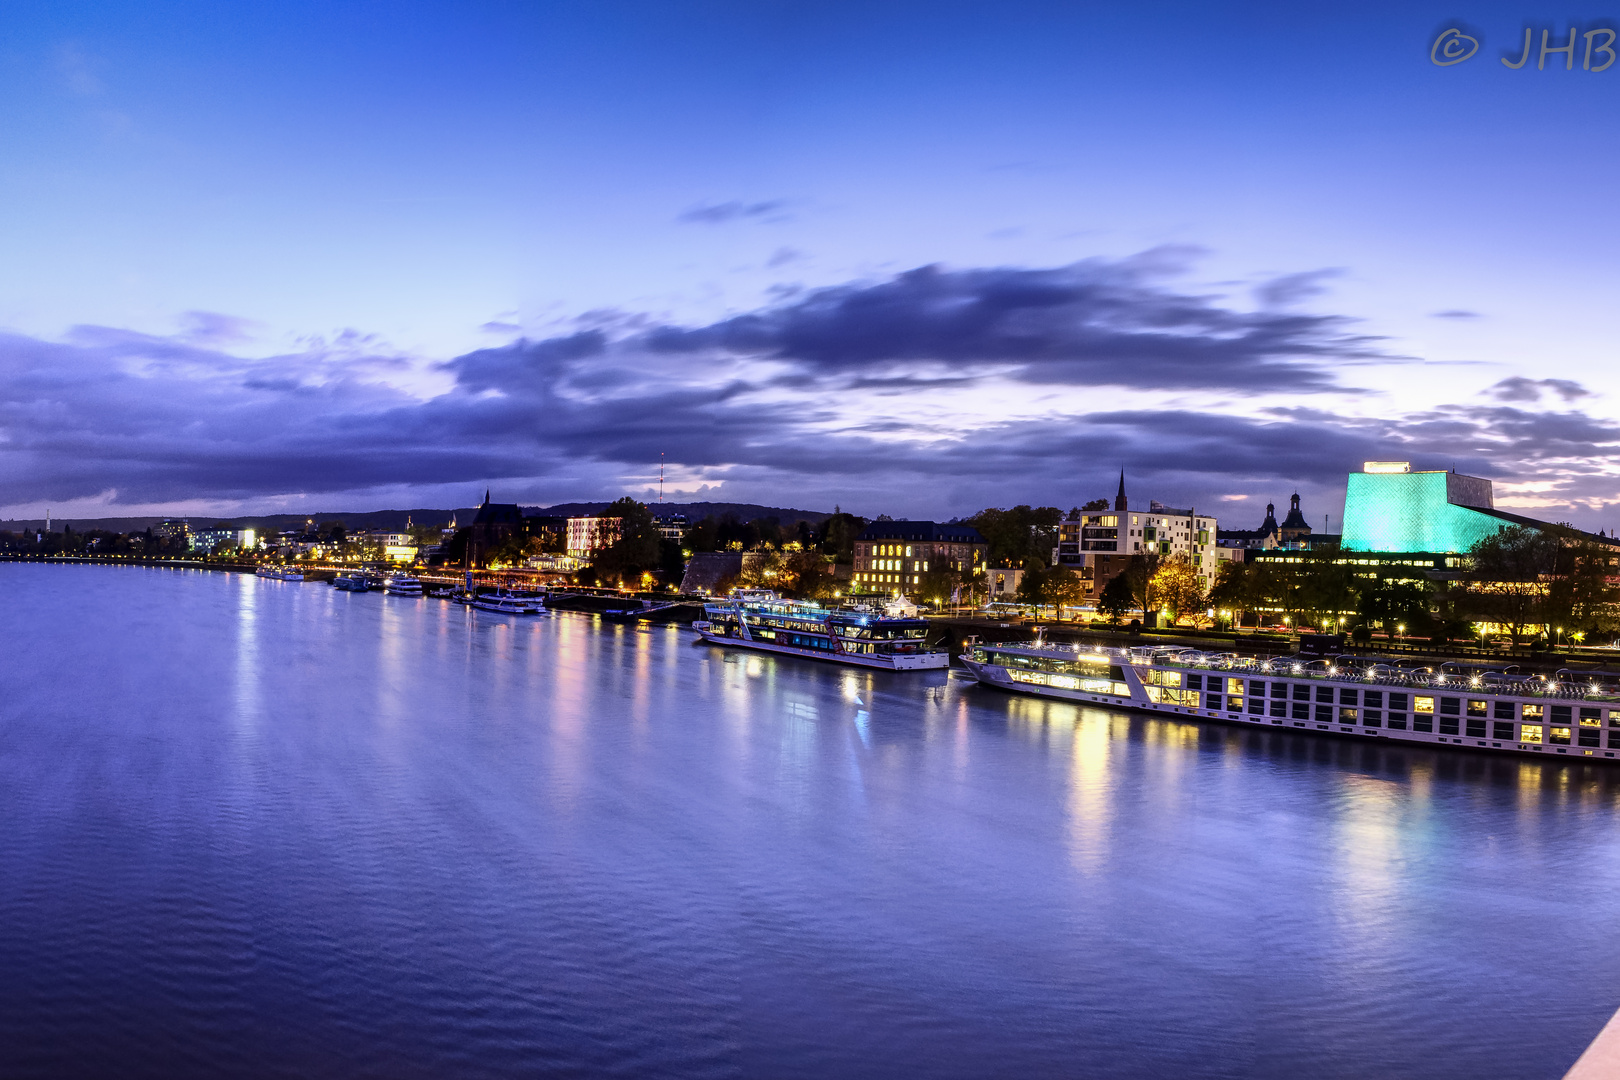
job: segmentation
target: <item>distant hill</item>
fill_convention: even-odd
[[[692,524],[710,516],[721,518],[728,514],[734,515],[741,523],[773,517],[785,525],[802,520],[818,526],[832,515],[828,512],[764,506],[756,504],[705,502],[681,503],[666,502],[647,504],[657,516],[684,514]],[[597,514],[610,505],[610,501],[557,504],[549,507],[523,508],[526,516],[542,515],[563,517],[586,516]]]
[[[408,520],[417,526],[443,526],[453,518],[466,525],[477,514],[476,506],[449,510],[426,508],[361,512],[329,512],[228,517],[190,516],[192,529],[205,529],[221,521],[234,528],[250,528],[270,533],[297,528],[310,520],[319,523],[341,520],[348,530],[376,529],[402,531]],[[720,518],[730,513],[743,522],[775,517],[786,526],[802,520],[818,526],[832,515],[827,512],[771,507],[755,504],[706,502],[649,504],[657,515],[684,514],[693,524],[709,516]],[[75,531],[102,530],[119,533],[143,531],[168,518],[159,517],[136,517],[85,519],[52,517],[51,527],[58,532],[65,523]],[[588,516],[601,512],[611,501],[567,503],[546,507],[523,507],[525,516]],[[0,531],[20,532],[44,529],[44,518],[0,520]]]

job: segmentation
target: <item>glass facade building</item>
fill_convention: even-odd
[[[1493,513],[1492,481],[1445,471],[1410,472],[1405,463],[1369,463],[1365,471],[1348,475],[1341,548],[1347,551],[1380,552],[1466,552],[1477,541],[1500,530],[1507,522]]]

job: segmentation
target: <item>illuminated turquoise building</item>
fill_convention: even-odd
[[[1458,553],[1468,551],[1474,543],[1509,525],[1530,522],[1524,518],[1494,510],[1491,480],[1445,471],[1411,471],[1407,462],[1366,462],[1361,473],[1349,473],[1340,550],[1366,552],[1413,552]]]

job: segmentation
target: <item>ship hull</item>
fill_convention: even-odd
[[[699,636],[706,642],[727,647],[780,655],[797,657],[872,669],[901,671],[922,670],[940,670],[949,667],[949,655],[943,652],[925,652],[912,655],[871,655],[833,652],[829,650],[804,648],[764,641],[745,639],[699,630]]]
[[[1401,745],[1463,749],[1494,754],[1620,764],[1620,738],[1609,734],[1617,728],[1606,726],[1595,729],[1608,745],[1533,743],[1510,738],[1471,737],[1460,729],[1458,734],[1338,722],[1315,715],[1304,717],[1270,715],[1270,708],[1281,698],[1269,697],[1262,700],[1269,707],[1266,716],[1238,710],[1216,710],[1151,701],[1137,669],[1125,666],[1129,694],[1096,693],[1016,680],[1008,667],[962,657],[960,663],[981,685],[1012,693],[1189,720],[1212,721],[1245,728],[1315,734]],[[1451,694],[1492,703],[1503,699],[1520,706],[1528,699],[1499,697],[1464,687],[1420,691],[1427,695]],[[1318,686],[1303,680],[1266,678],[1265,682]],[[1581,698],[1562,699],[1574,709],[1583,704]],[[1366,684],[1387,692],[1388,686]]]

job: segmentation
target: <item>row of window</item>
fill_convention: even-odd
[[[1620,727],[1620,709],[1603,709],[1599,707],[1566,704],[1518,703],[1506,700],[1487,700],[1398,691],[1305,683],[1270,682],[1269,697],[1378,708],[1388,707],[1396,710],[1453,716],[1507,720],[1549,721],[1556,724],[1578,724],[1589,727]],[[1268,696],[1267,681],[1193,673],[1155,671],[1146,672],[1146,681],[1177,686],[1176,676],[1182,676],[1180,684],[1189,689],[1215,690],[1232,695]]]
[[[1295,720],[1398,729],[1510,742],[1600,747],[1607,723],[1607,747],[1620,749],[1620,709],[1604,710],[1598,707],[1439,697],[1406,692],[1317,685],[1256,680],[1185,673],[1182,690],[1149,686],[1151,699],[1197,707],[1201,691],[1204,709]],[[1174,672],[1150,671],[1149,680],[1173,687]]]
[[[861,584],[916,585],[920,584],[920,577],[914,575],[871,573],[857,573],[852,576],[856,582]],[[905,579],[909,578],[909,582]]]

